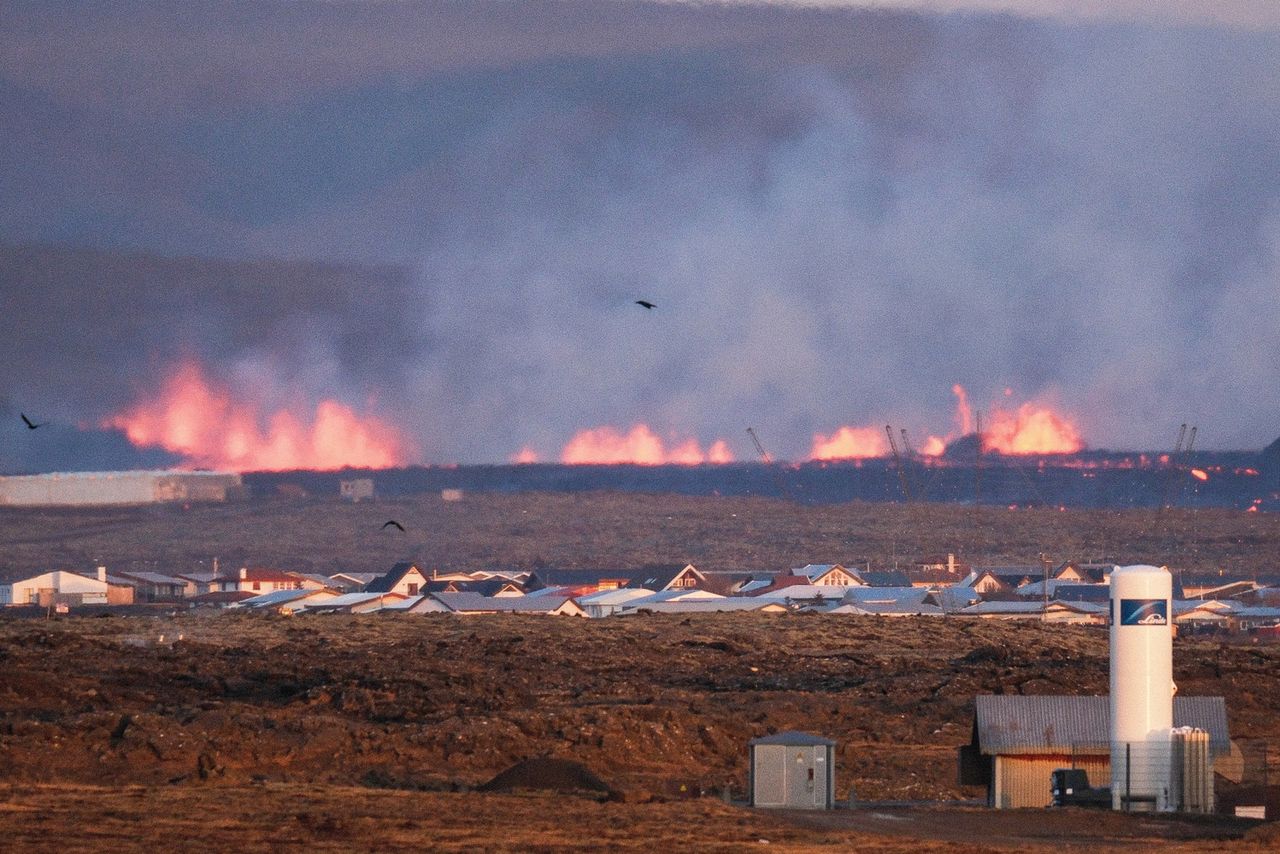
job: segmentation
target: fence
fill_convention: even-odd
[[[1200,730],[1175,731],[1169,741],[1116,743],[1109,754],[1098,744],[1079,744],[1072,747],[1071,768],[1087,771],[1089,786],[1095,802],[1100,791],[1109,786],[1112,808],[1127,811],[1173,811],[1199,813],[1219,812],[1253,818],[1280,819],[1280,747],[1265,739],[1234,739],[1229,753],[1213,754],[1208,734]]]

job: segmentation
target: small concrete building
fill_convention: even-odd
[[[340,481],[340,495],[343,499],[356,503],[362,500],[372,499],[374,495],[374,481],[370,478],[357,478],[353,479]]]
[[[835,742],[822,737],[795,731],[786,731],[754,740],[750,741],[750,803],[754,807],[805,809],[831,809],[834,804],[834,758]]]

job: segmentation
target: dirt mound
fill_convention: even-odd
[[[486,783],[478,787],[478,791],[495,792],[504,792],[522,789],[545,790],[566,792],[581,791],[593,792],[609,795],[613,793],[613,789],[582,764],[571,760],[546,757],[540,757],[524,760],[503,771]]]
[[[1280,822],[1271,822],[1267,824],[1259,826],[1247,832],[1244,837],[1248,841],[1258,843],[1274,844],[1280,847]]]

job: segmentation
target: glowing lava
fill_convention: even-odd
[[[103,426],[122,430],[132,444],[141,447],[160,447],[184,457],[191,466],[241,471],[306,469],[331,470],[347,467],[386,468],[408,464],[413,453],[412,445],[391,425],[373,416],[358,416],[350,407],[333,400],[320,401],[308,421],[285,409],[268,413],[256,402],[234,399],[230,391],[210,381],[196,362],[182,363],[164,383],[158,395],[106,420]]]
[[[983,439],[983,449],[1005,454],[1069,454],[1078,452],[1084,448],[1084,443],[1076,427],[1069,420],[1043,405],[1026,403],[1013,412],[994,408],[989,424],[984,426]]]
[[[888,452],[889,448],[886,436],[882,431],[869,427],[855,427],[843,426],[829,436],[818,434],[814,436],[809,458],[816,460],[863,459],[885,456]]]
[[[636,424],[626,434],[610,426],[582,430],[575,434],[561,452],[561,461],[567,464],[628,464],[651,465],[673,464],[684,465],[714,464],[733,462],[733,456],[724,440],[717,440],[704,452],[696,440],[689,439],[674,445],[669,451],[665,443],[646,424]]]

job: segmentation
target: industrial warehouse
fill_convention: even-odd
[[[243,487],[241,474],[236,473],[201,471],[137,471],[55,473],[0,477],[0,506],[27,507],[138,505],[154,503],[221,502],[241,496]]]

